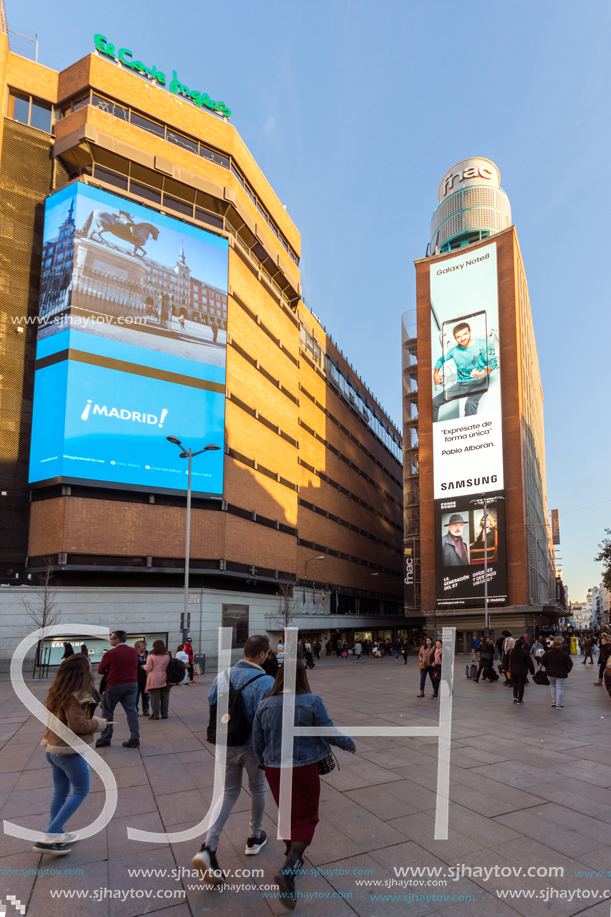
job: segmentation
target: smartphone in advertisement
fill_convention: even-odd
[[[460,396],[453,390],[461,375],[468,374],[474,369],[479,371],[488,369],[489,362],[487,324],[486,310],[476,312],[459,316],[443,322],[441,332],[441,342],[444,361],[442,369],[444,401],[449,402]],[[475,377],[469,390],[469,394],[488,391],[489,383],[489,373],[479,378]],[[456,348],[460,348],[461,357],[464,351],[464,358],[457,362],[449,353]],[[470,339],[474,342],[463,350],[460,341]],[[460,328],[462,324],[470,326],[467,328]],[[462,336],[461,340],[457,336]]]

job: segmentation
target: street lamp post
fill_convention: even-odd
[[[207,451],[214,451],[219,450],[220,446],[213,444],[209,444],[201,450],[194,452],[189,448],[184,447],[179,439],[173,436],[169,436],[165,438],[170,442],[178,446],[181,449],[180,458],[188,458],[187,514],[186,523],[186,538],[185,557],[184,580],[184,607],[182,641],[184,643],[186,639],[188,631],[187,623],[188,619],[189,570],[190,552],[190,533],[191,511],[191,482],[192,458]]]
[[[488,554],[487,545],[488,535],[487,526],[488,522],[487,515],[487,509],[488,503],[493,503],[504,499],[503,495],[490,498],[483,492],[478,499],[469,501],[472,504],[483,505],[484,509],[484,524],[483,528],[484,540],[484,577],[485,581],[484,585],[485,589],[484,593],[485,603],[485,634],[489,634],[488,590]]]
[[[323,560],[325,559],[325,555],[318,555],[320,556],[312,557],[310,558],[305,561],[304,568],[304,583],[307,578],[307,564],[312,561],[317,560]],[[305,589],[305,585],[304,584],[304,589]]]

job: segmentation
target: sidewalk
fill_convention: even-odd
[[[322,779],[321,817],[305,866],[314,873],[300,878],[298,913],[328,917],[444,914],[448,917],[488,917],[556,915],[564,917],[587,910],[589,917],[609,917],[611,880],[574,874],[611,868],[611,701],[604,687],[594,687],[598,666],[583,666],[578,656],[568,682],[563,711],[550,708],[549,688],[527,686],[524,707],[516,707],[502,682],[475,684],[464,677],[467,656],[456,656],[449,840],[433,841],[437,742],[429,739],[357,739],[357,755],[338,752],[340,768]],[[36,856],[29,843],[2,833],[0,840],[0,899],[12,894],[27,906],[26,917],[107,917],[216,915],[259,917],[288,913],[273,895],[273,876],[282,861],[283,844],[276,837],[276,808],[269,793],[265,827],[270,841],[257,857],[244,856],[249,798],[244,791],[222,837],[217,855],[224,871],[263,869],[264,875],[230,880],[253,888],[215,892],[190,875],[178,876],[201,843],[148,844],[127,840],[126,826],[156,831],[186,829],[201,820],[210,802],[213,782],[213,754],[204,737],[208,716],[206,697],[214,672],[198,678],[199,686],[172,689],[169,720],[156,722],[140,718],[141,749],[122,749],[128,730],[119,707],[113,747],[99,751],[118,778],[119,803],[111,824],[95,837],[76,844],[71,855],[60,859]],[[436,725],[439,705],[428,696],[419,700],[417,660],[412,654],[407,666],[387,656],[384,660],[323,658],[307,676],[337,725]],[[45,830],[51,796],[51,773],[39,744],[44,728],[16,699],[9,680],[0,681],[0,816],[23,826]],[[92,771],[92,793],[68,827],[89,824],[100,812],[104,797],[100,779]],[[497,898],[497,892],[543,892],[552,898]],[[395,874],[400,867],[437,869],[436,875]],[[37,697],[45,699],[49,683],[27,682]],[[130,876],[128,869],[166,870],[166,875]],[[457,880],[447,871],[458,864],[473,870]],[[89,893],[67,901],[51,895],[58,891]],[[400,896],[402,900],[372,900],[372,896]],[[34,875],[36,869],[57,870],[59,874]],[[9,904],[6,917],[19,913]],[[527,878],[528,866],[540,872]]]

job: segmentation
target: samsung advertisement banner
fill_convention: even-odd
[[[228,258],[228,242],[218,236],[77,182],[48,198],[46,208],[30,466],[30,483],[93,482],[145,490],[186,491],[186,463],[166,440],[166,435],[176,435],[196,451],[213,442],[221,448],[193,466],[193,492],[222,496],[223,476]]]
[[[489,604],[505,604],[507,600],[505,533],[503,496],[503,459],[496,242],[472,252],[465,252],[430,266],[433,414],[433,447],[436,538],[437,601],[439,605],[480,605],[484,602],[486,558]],[[474,503],[483,493],[490,502],[486,520],[482,504]]]

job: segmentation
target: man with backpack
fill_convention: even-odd
[[[240,794],[244,769],[247,774],[251,799],[250,812],[250,828],[245,850],[246,855],[257,855],[268,840],[262,826],[266,803],[266,778],[252,749],[252,726],[256,709],[262,698],[268,694],[274,684],[274,679],[265,673],[263,666],[270,649],[269,639],[262,635],[253,635],[245,642],[243,659],[216,677],[209,692],[210,722],[208,729],[208,741],[216,744],[216,717],[218,696],[229,691],[225,782],[222,804],[217,820],[207,831],[204,843],[191,862],[208,884],[217,885],[225,881],[217,860],[216,851],[219,837]]]

